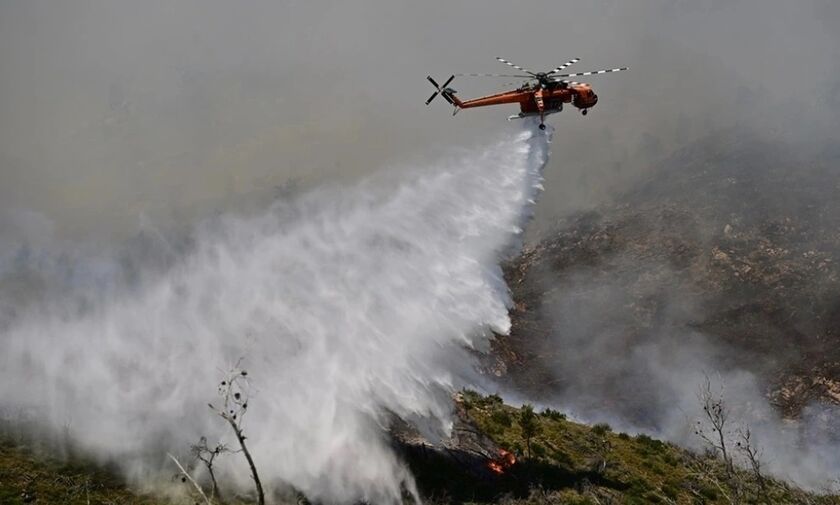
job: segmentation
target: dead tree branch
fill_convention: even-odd
[[[210,408],[218,415],[227,422],[234,432],[241,449],[249,465],[257,493],[258,505],[265,505],[265,498],[263,488],[255,464],[246,444],[246,438],[242,425],[244,416],[247,412],[250,395],[250,386],[247,371],[239,368],[240,360],[236,366],[231,370],[220,384],[218,390],[222,400],[222,404],[219,408],[209,403]]]
[[[202,462],[207,469],[210,477],[212,486],[211,495],[211,500],[217,497],[221,498],[214,467],[215,460],[219,455],[227,452],[231,452],[225,444],[218,444],[212,448],[208,445],[206,437],[202,436],[199,441],[199,443],[192,446],[191,451],[195,458]]]
[[[727,425],[729,418],[729,411],[724,399],[724,387],[722,383],[718,392],[713,391],[710,378],[706,375],[698,393],[698,398],[701,403],[705,420],[709,426],[704,426],[703,422],[697,421],[695,433],[711,447],[720,454],[724,462],[727,477],[731,479],[734,474],[734,466],[731,453],[728,449],[727,440],[728,436]]]
[[[762,497],[766,499],[767,495],[766,481],[761,471],[762,464],[760,460],[762,450],[756,446],[752,440],[752,434],[749,427],[739,431],[739,441],[735,443],[738,450],[742,453],[749,464],[756,481],[758,484],[762,494]]]
[[[204,500],[207,505],[212,505],[212,503],[198,484],[180,463],[177,458],[170,453],[167,453],[167,456],[175,463],[184,479],[189,481]]]

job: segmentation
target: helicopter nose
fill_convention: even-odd
[[[598,99],[597,95],[593,92],[590,92],[586,94],[579,94],[575,99],[573,103],[576,107],[581,109],[585,109],[593,107],[597,103]]]

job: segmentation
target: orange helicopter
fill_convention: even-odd
[[[564,103],[570,103],[584,115],[597,103],[598,98],[589,84],[564,79],[570,77],[594,75],[628,70],[627,67],[577,73],[559,74],[571,65],[578,62],[581,58],[574,58],[551,71],[535,73],[497,56],[497,60],[523,73],[524,74],[453,74],[442,86],[429,76],[426,77],[437,89],[426,102],[427,106],[439,94],[455,107],[453,115],[461,109],[503,104],[516,103],[520,104],[520,113],[509,117],[508,120],[536,116],[540,118],[539,128],[545,130],[544,119],[546,115],[562,111]],[[447,87],[456,76],[487,77],[511,77],[528,79],[520,87],[514,90],[463,101],[455,95],[456,91]]]

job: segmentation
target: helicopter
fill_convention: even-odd
[[[436,89],[425,103],[429,105],[439,94],[455,108],[453,115],[462,109],[517,103],[521,106],[519,114],[509,116],[508,120],[539,116],[541,130],[545,130],[544,116],[562,111],[564,104],[570,103],[585,115],[598,101],[598,97],[588,83],[567,80],[567,78],[602,74],[628,70],[628,67],[565,74],[559,73],[581,60],[574,58],[548,72],[533,72],[498,56],[497,60],[521,72],[520,74],[454,74],[440,86],[430,75],[426,77]],[[456,95],[456,91],[448,86],[456,76],[525,78],[526,81],[513,90],[462,101]]]

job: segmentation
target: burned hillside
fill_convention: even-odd
[[[515,302],[512,334],[496,339],[491,370],[530,394],[546,398],[573,398],[582,411],[617,413],[638,423],[658,425],[655,411],[669,401],[668,382],[688,367],[706,371],[745,371],[756,376],[764,394],[786,415],[795,416],[811,401],[840,403],[840,285],[837,253],[840,249],[840,152],[812,147],[794,149],[784,143],[730,131],[684,148],[662,162],[648,179],[607,206],[565,218],[504,269]]]

